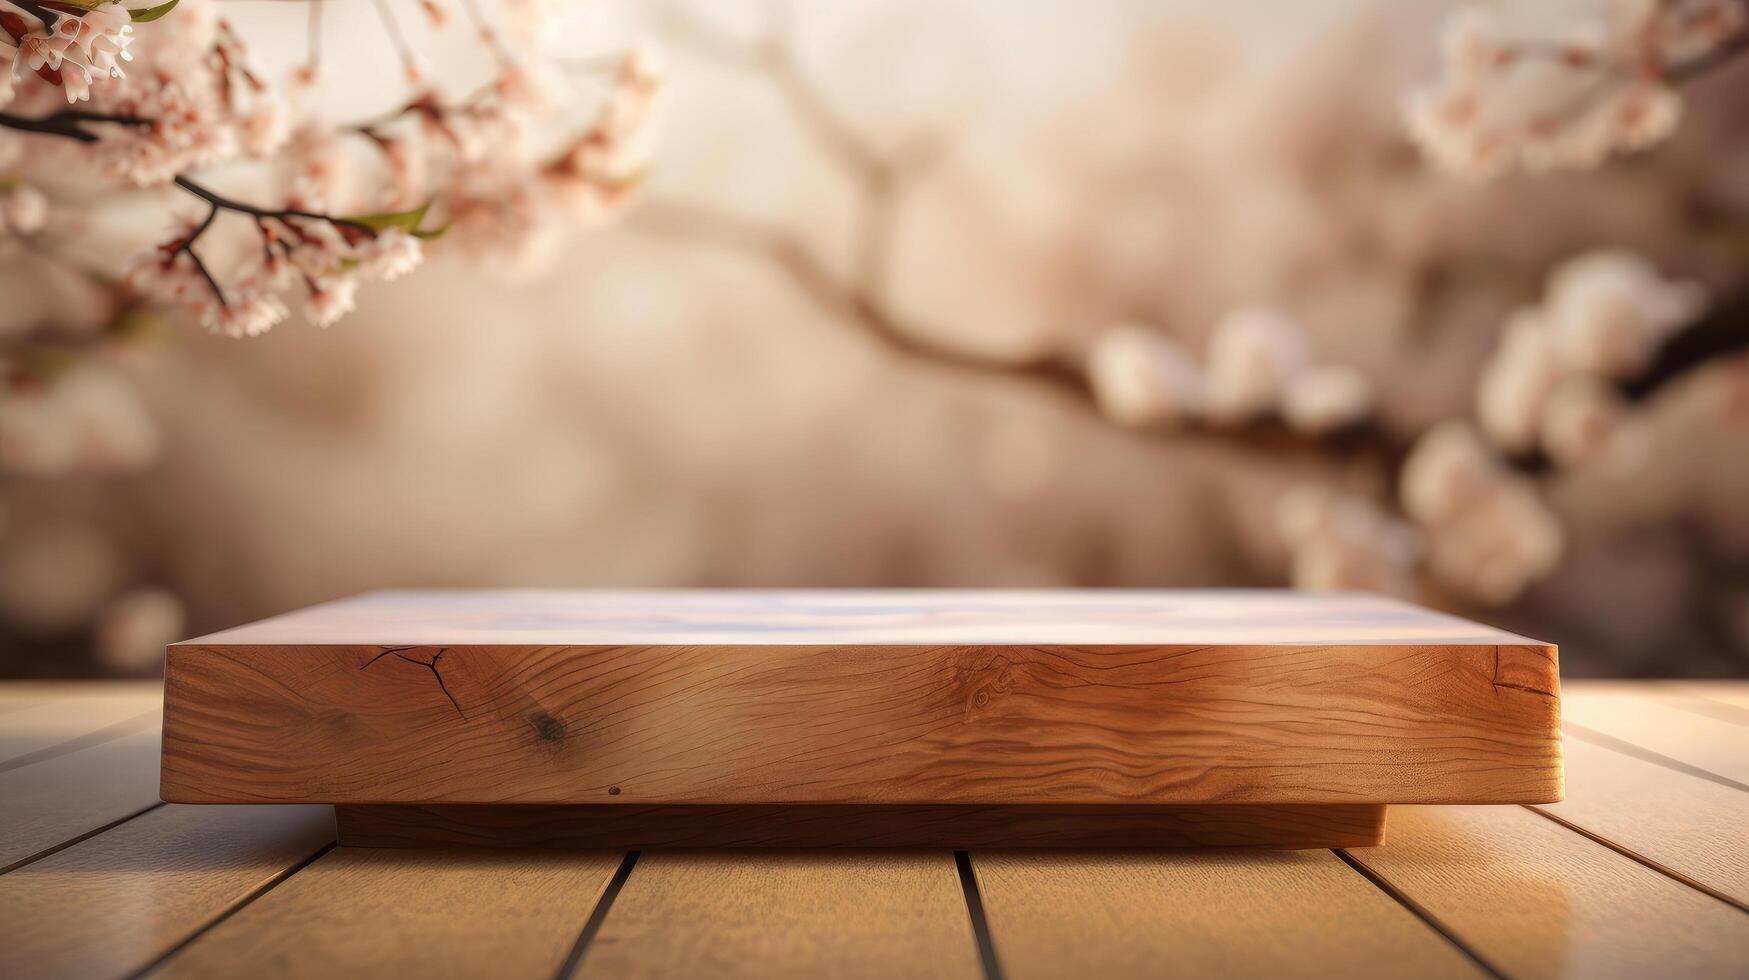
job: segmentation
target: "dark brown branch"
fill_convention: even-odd
[[[172,259],[177,254],[186,254],[196,269],[202,276],[210,288],[221,307],[228,307],[228,300],[223,290],[205,263],[193,249],[194,243],[206,233],[217,217],[220,207],[215,203],[211,207],[205,219],[184,238],[177,243],[171,253]]]
[[[665,32],[675,40],[717,62],[764,76],[774,85],[805,132],[839,167],[864,178],[887,179],[882,172],[891,166],[842,114],[827,102],[816,86],[801,72],[786,40],[779,33],[752,43],[742,43],[669,6],[659,20]]]
[[[95,142],[102,138],[83,127],[89,123],[118,123],[128,125],[150,125],[152,120],[136,117],[99,114],[73,110],[66,111],[43,117],[26,117],[0,112],[0,128],[60,137],[87,143]],[[176,186],[204,200],[215,207],[259,218],[298,218],[321,221],[351,230],[366,237],[375,237],[377,233],[370,225],[351,219],[291,208],[273,209],[250,205],[220,194],[184,175],[178,175],[172,180]],[[203,227],[211,222],[213,215],[209,214]]]
[[[1061,352],[1046,352],[1016,361],[995,361],[931,340],[925,329],[901,321],[882,301],[893,233],[893,213],[919,163],[939,153],[939,147],[910,157],[883,158],[825,101],[801,71],[780,31],[758,42],[740,42],[670,8],[663,21],[671,36],[721,63],[764,74],[777,87],[800,127],[861,190],[863,211],[852,281],[841,281],[797,238],[781,230],[703,206],[646,202],[638,220],[648,230],[766,256],[823,310],[857,327],[889,351],[964,373],[1015,378],[1039,384],[1078,409],[1098,414],[1097,403],[1080,358]],[[1173,430],[1180,434],[1200,434],[1275,453],[1315,452],[1371,461],[1393,481],[1414,443],[1413,435],[1393,431],[1375,419],[1326,436],[1304,436],[1272,415],[1239,428],[1196,425]],[[1620,386],[1629,400],[1640,400],[1697,364],[1749,346],[1749,292],[1734,307],[1721,307],[1672,338],[1646,373]],[[1548,460],[1536,456],[1508,461],[1527,476],[1548,471]],[[1716,51],[1735,53],[1749,44],[1749,31]]]
[[[1749,50],[1749,29],[1740,30],[1723,43],[1702,55],[1679,64],[1666,66],[1664,76],[1667,80],[1678,83],[1689,82],[1722,66]]]
[[[351,229],[367,237],[376,237],[377,231],[369,225],[355,220],[292,208],[275,209],[258,207],[221,195],[183,175],[178,175],[173,181],[178,187],[212,204],[215,208],[227,210],[259,218],[298,218],[321,221],[337,226]]]
[[[1063,353],[1042,353],[1016,360],[995,360],[932,340],[926,330],[903,320],[867,292],[834,276],[806,246],[780,230],[708,207],[648,200],[631,216],[632,225],[654,234],[766,258],[821,310],[856,328],[887,351],[928,367],[977,378],[1033,385],[1070,409],[1101,418],[1092,388],[1079,361]],[[1198,440],[1278,455],[1372,461],[1394,473],[1411,446],[1406,439],[1371,422],[1321,436],[1309,436],[1290,429],[1278,419],[1264,419],[1242,429],[1190,424],[1170,431],[1179,442]],[[1137,439],[1163,435],[1166,431],[1135,430]]]
[[[835,277],[809,248],[782,231],[708,207],[650,200],[643,202],[631,218],[634,225],[654,233],[762,256],[773,263],[819,308],[854,323],[886,349],[959,371],[999,376],[1024,376],[1045,384],[1079,403],[1091,405],[1091,391],[1081,370],[1066,358],[1043,354],[1017,361],[995,361],[930,340],[926,332],[906,323],[856,285],[844,282]]]
[[[66,112],[38,118],[18,116],[10,113],[0,112],[0,127],[25,132],[56,136],[89,143],[96,141],[101,137],[84,129],[80,124],[79,114]]]
[[[1728,296],[1675,335],[1661,347],[1644,373],[1620,384],[1619,390],[1630,401],[1643,401],[1690,371],[1709,362],[1749,351],[1749,286]]]

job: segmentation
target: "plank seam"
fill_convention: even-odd
[[[0,761],[0,772],[5,772],[114,740],[145,728],[160,715],[159,709],[153,709],[141,714],[52,745]]]
[[[973,930],[984,975],[987,980],[1003,980],[1003,974],[993,941],[980,891],[968,852],[963,850],[955,850],[954,855],[964,899]]]
[[[0,876],[14,871],[99,835],[165,805],[162,801],[156,801],[122,817],[107,823],[0,868]]]
[[[1522,804],[1524,808],[1561,826],[1696,891],[1700,892],[1749,914],[1749,904],[1735,898],[1603,836],[1563,818],[1536,805]]]
[[[338,845],[331,840],[298,862],[279,872],[228,906],[144,967],[129,976],[131,980],[145,977],[159,970],[171,959],[280,884],[333,850]]]
[[[1749,792],[1749,785],[1642,747],[1599,731],[1569,721],[1563,723],[1563,731],[1584,741],[1670,769],[1744,792]]]
[[[564,980],[579,974],[588,949],[601,929],[618,894],[622,890],[641,854],[639,850],[631,850],[625,854],[613,877],[601,894],[571,949],[555,975],[555,980]]]
[[[1415,916],[1449,943],[1479,968],[1497,980],[1507,980],[1507,975],[1461,940],[1457,934],[1436,917],[1430,911],[1398,888],[1382,875],[1350,854],[1346,849],[1331,849],[1339,859],[1402,907]]]

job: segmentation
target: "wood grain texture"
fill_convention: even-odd
[[[164,964],[162,977],[431,978],[551,978],[563,963],[620,861],[618,853],[582,852],[532,854],[501,851],[400,851],[336,848],[207,932]]]
[[[996,953],[1005,975],[1013,980],[1067,977],[1133,978],[1174,977],[1483,977],[1459,951],[1330,852],[1207,852],[1164,853],[1086,852],[984,852],[971,855]]]
[[[648,606],[667,594],[641,594],[628,612],[621,593],[398,594],[315,609],[169,649],[163,795],[181,802],[661,804],[988,804],[1538,802],[1560,798],[1559,695],[1554,649],[1384,600],[1263,593],[932,593],[684,593],[661,623]],[[393,645],[433,634],[427,616],[458,632],[434,645]],[[1051,642],[1091,635],[1145,641],[1100,646]],[[372,643],[333,644],[330,639],[372,637]]]
[[[1688,710],[1660,698],[1655,687],[1594,681],[1580,686],[1569,700],[1565,719],[1579,726],[1668,757],[1744,785],[1749,785],[1749,732],[1740,724]]]
[[[1566,801],[1540,808],[1729,896],[1749,907],[1749,793],[1575,739],[1567,743],[1569,785]]]
[[[788,847],[984,848],[1253,846],[1283,848],[1365,846],[1383,842],[1386,807],[1374,805],[1304,806],[1121,806],[1053,807],[950,805],[928,806],[743,805],[739,806],[389,806],[337,807],[340,841],[351,846],[391,847],[453,845],[642,849],[659,848]]]
[[[578,977],[850,978],[947,978],[981,980],[977,946],[952,855],[947,852],[661,852],[642,855],[586,952]]]
[[[0,877],[0,976],[42,978],[127,976],[141,970],[255,890],[307,858],[333,839],[333,821],[328,807],[172,807],[155,809],[111,830]]]
[[[1386,846],[1349,852],[1450,928],[1463,943],[1507,975],[1534,980],[1568,977],[1720,977],[1749,975],[1749,916],[1521,807],[1404,807],[1393,810],[1391,839]]]
[[[159,753],[159,735],[155,728],[88,747],[0,773],[0,864],[1,868],[157,803],[156,763]]]

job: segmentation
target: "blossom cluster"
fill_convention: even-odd
[[[1517,33],[1495,8],[1468,7],[1454,14],[1443,33],[1441,78],[1408,96],[1406,111],[1409,133],[1430,159],[1453,171],[1477,177],[1496,176],[1518,166],[1531,171],[1595,166],[1611,155],[1645,148],[1669,136],[1679,120],[1683,101],[1675,85],[1687,71],[1749,32],[1749,13],[1742,0],[1631,0],[1620,4],[1595,4],[1591,18],[1554,34]]]
[[[1219,426],[1241,426],[1274,415],[1294,430],[1310,435],[1324,435],[1361,422],[1372,412],[1373,396],[1369,381],[1352,367],[1315,364],[1301,326],[1276,309],[1246,307],[1231,311],[1216,324],[1208,343],[1206,361],[1201,363],[1182,345],[1156,330],[1138,325],[1121,325],[1100,333],[1089,352],[1087,372],[1090,384],[1103,412],[1115,421],[1132,426],[1171,425],[1199,421]]]
[[[1427,543],[1427,563],[1434,576],[1461,593],[1492,604],[1504,604],[1516,598],[1527,586],[1550,573],[1559,561],[1565,544],[1563,528],[1528,479],[1511,470],[1468,421],[1451,419],[1433,428],[1417,442],[1403,466],[1398,490],[1404,510],[1424,532]]]
[[[118,2],[101,3],[84,10],[72,11],[52,5],[24,4],[0,1],[0,27],[6,34],[0,41],[0,53],[10,62],[4,82],[0,82],[0,105],[11,100],[18,84],[27,73],[39,73],[60,87],[68,104],[90,99],[93,83],[126,77],[121,64],[135,59],[129,48],[133,40],[132,13]]]
[[[1337,492],[1315,484],[1299,484],[1276,500],[1275,518],[1278,534],[1292,552],[1290,578],[1294,587],[1309,590],[1359,590],[1411,596],[1418,590],[1415,570],[1425,551],[1425,537],[1413,526],[1364,496]]]
[[[1667,279],[1641,257],[1614,250],[1578,255],[1559,266],[1549,278],[1542,303],[1517,312],[1505,328],[1501,343],[1477,381],[1477,417],[1485,433],[1502,451],[1521,456],[1541,452],[1559,465],[1574,466],[1612,456],[1619,460],[1632,455],[1639,442],[1627,404],[1617,392],[1616,383],[1645,372],[1662,343],[1699,313],[1707,298],[1698,284]]]
[[[354,308],[359,279],[393,280],[417,267],[423,255],[421,241],[401,229],[367,230],[336,222],[283,217],[260,227],[266,255],[253,271],[228,288],[215,288],[192,250],[194,231],[140,258],[127,279],[140,292],[180,308],[209,329],[228,336],[244,337],[262,334],[290,315],[282,294],[300,281],[307,297],[307,317],[314,325],[328,327]]]
[[[220,334],[254,336],[285,320],[300,295],[309,322],[328,326],[353,308],[360,281],[392,278],[420,263],[426,240],[441,234],[470,255],[507,256],[520,271],[549,254],[569,228],[601,221],[625,205],[648,166],[663,85],[653,53],[640,47],[606,63],[608,90],[581,120],[564,64],[533,44],[516,44],[548,16],[533,0],[503,0],[506,35],[472,3],[465,4],[497,67],[487,84],[458,99],[433,85],[397,26],[387,36],[406,64],[410,95],[396,111],[366,123],[339,123],[310,111],[309,89],[322,80],[315,53],[282,84],[270,80],[215,0],[188,0],[130,10],[111,0],[48,5],[0,0],[0,69],[6,69],[0,100],[19,121],[0,133],[0,143],[31,141],[30,161],[59,175],[84,174],[144,189],[174,184],[203,200],[210,211],[134,260],[126,278],[134,287]],[[54,206],[27,176],[0,171],[0,228],[27,233],[53,221]],[[269,176],[263,190],[235,197],[212,193],[198,180],[197,171],[238,160],[262,161]],[[418,7],[436,30],[449,22],[444,6],[426,2]],[[56,112],[55,104],[81,103],[79,110]],[[149,10],[150,24],[131,20]],[[392,22],[393,5],[378,8]]]
[[[261,68],[229,14],[250,14],[213,0],[15,0],[0,0],[0,262],[34,280],[30,300],[51,316],[22,315],[0,344],[0,475],[41,480],[132,471],[151,465],[165,442],[137,378],[165,313],[235,338],[262,334],[301,308],[306,321],[325,328],[353,310],[362,284],[406,275],[432,250],[456,247],[472,256],[509,257],[525,272],[576,226],[599,223],[625,207],[649,167],[664,85],[660,63],[646,47],[589,62],[587,79],[574,77],[576,43],[548,51],[533,39],[553,18],[544,0],[463,0],[493,69],[482,80],[427,73],[394,17],[417,10],[434,32],[445,29],[452,6],[429,0],[383,0],[373,5],[309,3],[309,56],[283,79]],[[135,581],[119,543],[96,527],[63,520],[7,529],[0,553],[0,618],[8,631],[50,635],[89,625],[95,658],[113,670],[150,671],[184,628],[184,607],[173,594]],[[323,66],[319,57],[323,21],[375,6],[387,45],[402,59],[409,88],[390,113],[366,121],[329,119],[317,112],[316,87],[347,66]]]

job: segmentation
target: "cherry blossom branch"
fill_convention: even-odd
[[[340,228],[345,228],[363,237],[374,238],[378,233],[376,229],[364,222],[322,213],[292,208],[265,208],[252,205],[221,195],[183,175],[173,178],[174,185],[212,204],[215,210],[222,209],[257,218],[270,218],[277,219],[296,218],[326,222]]]
[[[811,249],[787,233],[715,208],[651,199],[643,203],[631,222],[654,233],[759,255],[780,269],[799,290],[823,310],[857,326],[886,349],[919,358],[937,366],[968,373],[1031,378],[1089,408],[1092,404],[1090,391],[1083,373],[1066,360],[1046,354],[1016,362],[997,362],[928,339],[928,332],[903,321],[860,284],[835,277]]]
[[[0,112],[0,128],[60,137],[88,143],[100,140],[100,136],[84,128],[83,123],[113,123],[127,125],[151,125],[151,120],[134,117],[110,115],[74,110],[64,110],[49,116],[31,118]],[[179,188],[202,199],[214,207],[255,217],[280,218],[298,218],[323,221],[352,231],[365,237],[376,237],[377,231],[366,223],[342,217],[293,208],[274,209],[255,206],[222,195],[185,175],[178,175],[171,181]]]
[[[1243,419],[1198,411],[1165,425],[1152,423],[1131,431],[1134,437],[1229,449],[1286,463],[1321,461],[1383,490],[1384,502],[1367,504],[1377,516],[1362,529],[1360,585],[1353,566],[1330,566],[1330,552],[1303,555],[1312,565],[1302,568],[1302,539],[1285,541],[1294,555],[1296,582],[1329,581],[1333,573],[1350,587],[1403,589],[1457,601],[1448,588],[1489,603],[1508,602],[1559,558],[1560,526],[1542,501],[1541,478],[1555,476],[1556,468],[1542,450],[1500,460],[1497,451],[1478,446],[1482,466],[1498,468],[1500,494],[1481,510],[1458,515],[1463,527],[1422,528],[1441,541],[1424,557],[1412,542],[1427,516],[1426,488],[1434,454],[1452,455],[1431,445],[1438,430],[1404,432],[1367,410],[1332,428],[1307,426],[1279,402]],[[763,258],[835,322],[858,329],[892,354],[971,377],[1026,382],[1075,410],[1112,419],[1093,351],[1055,349],[1008,361],[991,359],[930,338],[942,335],[896,315],[884,297],[895,215],[924,165],[901,156],[884,157],[828,103],[800,70],[780,36],[740,43],[691,21],[669,17],[670,35],[722,64],[756,73],[774,85],[799,130],[857,191],[860,208],[851,270],[842,274],[795,232],[704,204],[649,200],[635,220],[646,230]],[[1643,401],[1700,365],[1749,347],[1749,290],[1668,336],[1641,372],[1615,383],[1623,402]],[[1463,564],[1470,559],[1451,551],[1453,539],[1508,542],[1508,578]],[[1353,562],[1352,550],[1334,560]],[[926,163],[934,152],[916,155]]]
[[[188,235],[172,243],[165,250],[171,258],[178,254],[186,254],[211,290],[221,307],[226,307],[230,304],[223,290],[203,260],[193,249],[194,243],[205,234],[213,224],[220,210],[220,206],[214,202],[206,216]]]
[[[1704,54],[1686,62],[1664,67],[1664,77],[1668,80],[1680,83],[1690,82],[1731,62],[1749,50],[1749,27],[1737,32],[1728,40]]]
[[[1502,45],[1497,56],[1502,64],[1533,59],[1575,70],[1591,70],[1603,75],[1626,76],[1652,76],[1662,81],[1680,83],[1691,81],[1727,64],[1749,49],[1749,17],[1743,25],[1729,32],[1719,43],[1703,53],[1683,61],[1665,62],[1654,52],[1649,51],[1639,63],[1591,46],[1535,39],[1517,41]],[[1661,18],[1670,16],[1667,3],[1659,3],[1650,10],[1646,22],[1637,29],[1640,35],[1638,47],[1651,48],[1650,34],[1659,26]],[[1739,0],[1738,8],[1749,8],[1749,4]],[[1706,26],[1697,19],[1690,27]]]
[[[19,116],[0,111],[0,127],[26,132],[70,138],[82,142],[96,142],[101,137],[82,128],[79,123],[85,121],[104,121],[119,122],[123,119],[107,119],[97,120],[89,119],[86,113],[72,110],[66,110],[49,116],[36,118]],[[131,123],[135,120],[125,120]]]
[[[1409,94],[1406,112],[1411,136],[1429,158],[1445,168],[1479,178],[1496,177],[1518,166],[1530,170],[1595,166],[1613,154],[1643,150],[1667,138],[1679,122],[1682,100],[1677,88],[1734,60],[1749,48],[1749,3],[1744,0],[1694,0],[1688,3],[1661,2],[1646,4],[1635,21],[1598,15],[1599,37],[1575,32],[1570,39],[1516,37],[1501,9],[1468,7],[1453,13],[1445,28],[1441,77]],[[1561,69],[1533,74],[1519,70],[1528,63]]]
[[[930,338],[940,333],[904,320],[891,310],[884,297],[894,220],[906,192],[944,152],[941,142],[930,141],[884,156],[824,98],[799,66],[781,29],[753,42],[739,42],[669,7],[661,20],[669,37],[722,64],[762,75],[777,89],[801,131],[857,188],[861,201],[852,276],[838,277],[810,247],[788,232],[706,205],[646,200],[632,222],[656,233],[764,256],[819,307],[840,322],[857,328],[890,352],[936,367],[981,377],[1023,380],[1051,393],[1061,404],[1104,419],[1082,355],[1066,350],[1046,350],[1017,360],[999,361]],[[1370,420],[1319,435],[1300,434],[1273,416],[1239,428],[1194,423],[1172,430],[1177,439],[1205,438],[1270,454],[1374,461],[1375,466],[1394,472],[1408,453],[1411,440]]]
[[[929,339],[930,330],[897,317],[882,300],[884,271],[890,256],[892,219],[906,187],[938,152],[937,148],[884,158],[821,94],[800,69],[781,32],[743,43],[669,7],[661,21],[671,37],[717,62],[761,74],[777,88],[801,130],[857,185],[863,200],[855,275],[841,280],[797,236],[708,206],[651,200],[644,204],[638,221],[649,230],[764,255],[824,310],[861,329],[891,352],[982,375],[1025,378],[1041,383],[1075,406],[1097,413],[1097,402],[1082,359],[1067,352],[1046,352],[1016,361],[996,361]],[[1629,401],[1643,401],[1695,367],[1749,348],[1749,294],[1748,290],[1675,334],[1659,351],[1647,370],[1620,383],[1620,393]],[[1267,416],[1241,426],[1188,426],[1267,451],[1330,451],[1374,460],[1394,476],[1413,445],[1413,434],[1396,433],[1375,420],[1316,437],[1293,432],[1277,417]],[[1527,475],[1548,471],[1548,460],[1539,456],[1522,456],[1509,461]]]
[[[836,277],[813,251],[789,233],[707,206],[651,199],[642,204],[630,223],[651,233],[762,257],[780,271],[808,299],[839,322],[851,325],[889,352],[923,366],[979,379],[1030,384],[1066,408],[1104,420],[1085,370],[1078,360],[1061,353],[1046,352],[1015,360],[996,360],[929,339],[931,332],[898,316],[861,284]],[[1242,428],[1221,428],[1193,423],[1170,433],[1180,443],[1200,441],[1283,458],[1325,458],[1345,462],[1365,462],[1394,474],[1412,445],[1403,435],[1371,421],[1319,436],[1300,434],[1273,417]]]

